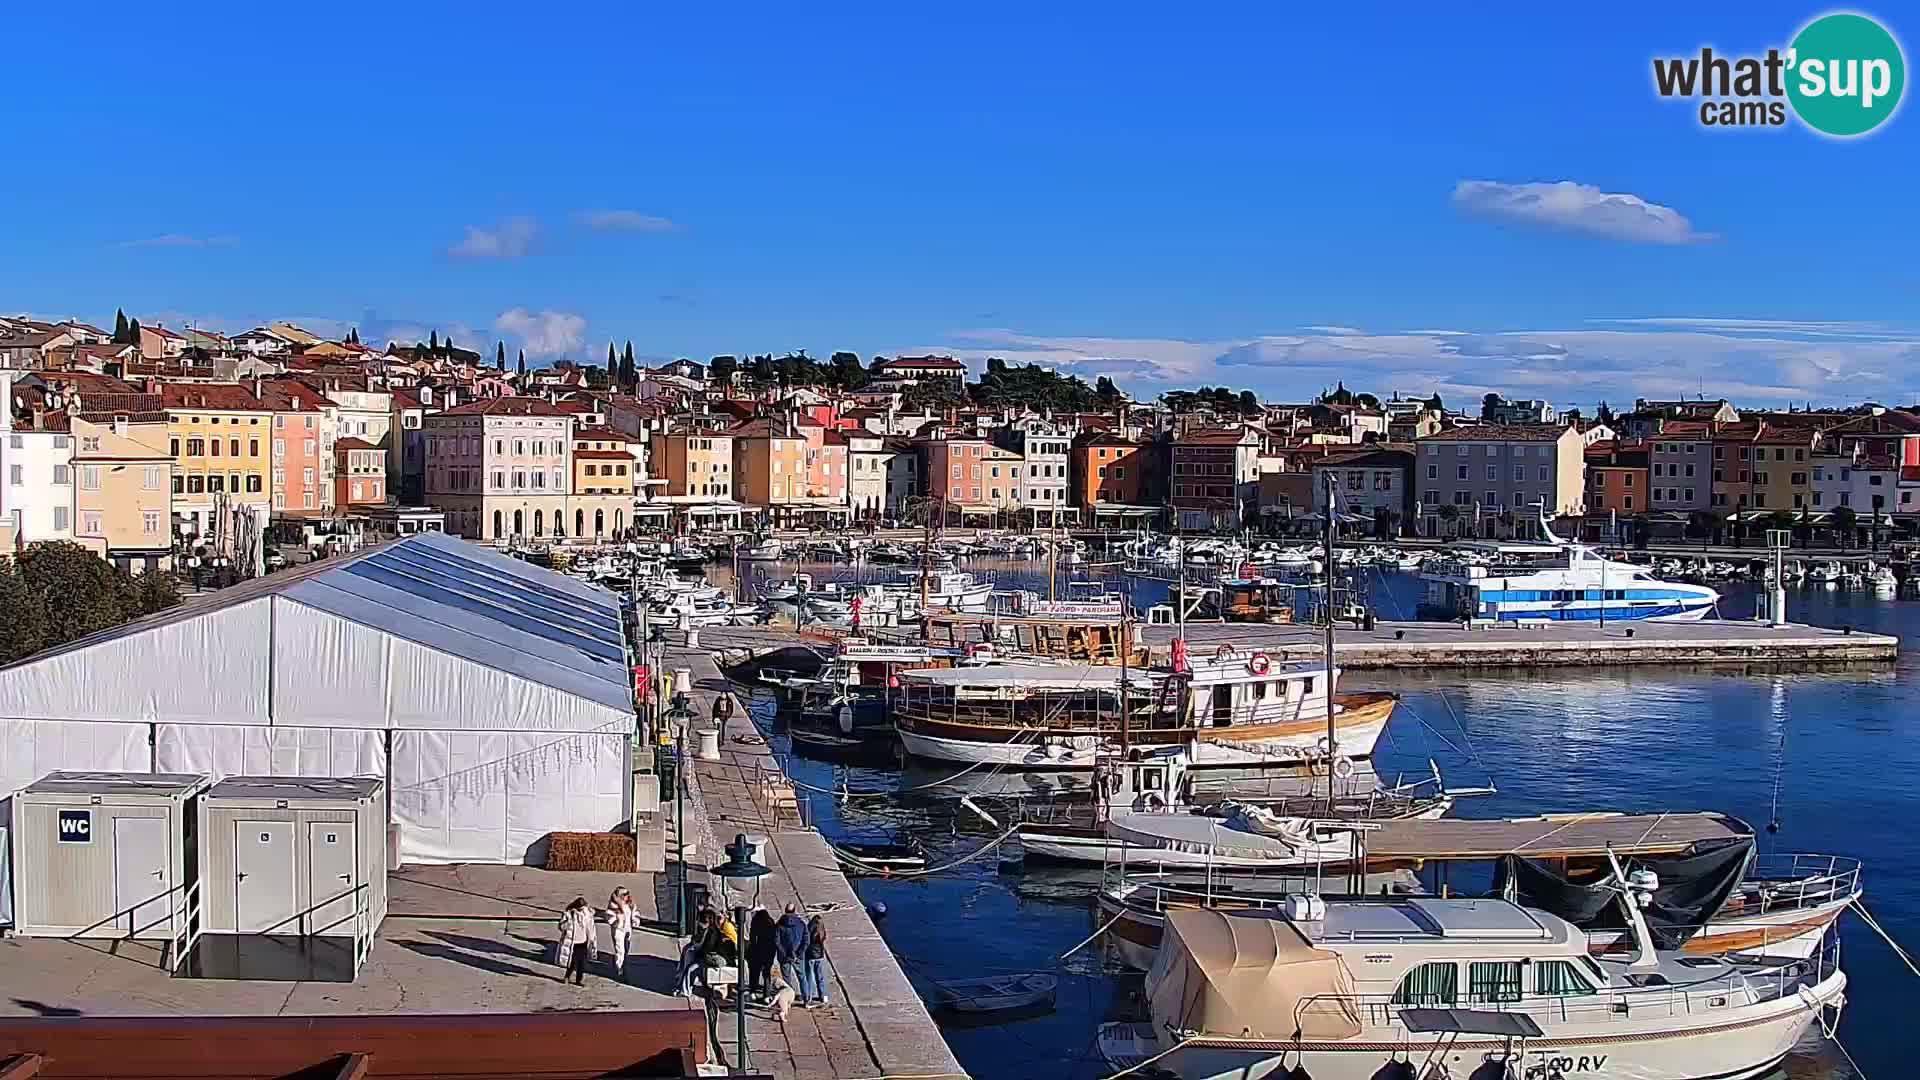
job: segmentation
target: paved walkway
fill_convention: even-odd
[[[764,842],[755,858],[774,871],[759,881],[758,901],[777,914],[787,902],[826,912],[833,977],[829,990],[832,1007],[812,1011],[794,1010],[783,1027],[758,1006],[748,1008],[749,1066],[779,1078],[964,1077],[964,1073],[820,835],[804,826],[782,769],[743,708],[737,708],[721,734],[721,761],[695,763],[688,835],[700,844],[700,864],[723,862],[723,848],[738,832]],[[664,667],[693,671],[698,727],[709,726],[714,698],[730,692],[709,650],[668,647]],[[735,1054],[734,1012],[730,1009],[716,1021],[712,1060],[731,1061]],[[751,905],[756,894],[749,884],[744,898]]]

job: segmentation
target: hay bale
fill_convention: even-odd
[[[545,868],[552,870],[634,873],[636,864],[635,838],[631,835],[604,833],[557,832],[550,834]]]

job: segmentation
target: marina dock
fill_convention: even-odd
[[[821,834],[805,826],[792,784],[744,708],[737,706],[719,731],[719,761],[692,761],[686,836],[698,849],[688,860],[695,882],[707,879],[699,868],[725,860],[723,849],[739,833],[760,846],[755,858],[773,872],[761,879],[756,899],[777,915],[786,903],[796,903],[803,913],[821,913],[830,933],[831,1009],[792,1012],[783,1026],[758,1006],[749,1009],[749,1071],[785,1080],[824,1080],[831,1077],[901,1076],[932,1080],[962,1080],[966,1075]],[[713,725],[715,700],[732,693],[715,660],[708,631],[701,631],[701,647],[666,646],[663,668],[691,670],[695,730]],[[731,1062],[737,1045],[732,1008],[715,1013],[713,1059]],[[749,885],[744,902],[755,903],[756,891]],[[715,906],[723,902],[713,881]]]
[[[1461,622],[1378,621],[1370,631],[1343,624],[1336,632],[1338,662],[1346,669],[1588,667],[1627,665],[1789,665],[1892,662],[1898,654],[1899,638],[1889,635],[1795,624],[1776,627],[1753,621],[1705,620],[1693,622],[1551,622],[1466,628]],[[1184,629],[1191,653],[1204,656],[1228,644],[1242,653],[1265,652],[1275,663],[1320,661],[1323,655],[1324,633],[1320,627],[1295,624],[1191,622]],[[714,627],[701,631],[701,640],[711,647],[759,653],[823,639],[778,626]],[[1157,662],[1166,660],[1176,629],[1166,624],[1138,627]]]

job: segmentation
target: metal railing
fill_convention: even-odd
[[[1837,856],[1795,853],[1761,856],[1756,858],[1739,888],[1721,912],[1728,915],[1755,915],[1814,908],[1849,900],[1860,894],[1862,865],[1859,860]]]

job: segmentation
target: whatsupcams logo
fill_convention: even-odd
[[[1820,135],[1846,138],[1870,133],[1895,114],[1905,89],[1905,56],[1897,39],[1881,23],[1865,15],[1843,12],[1819,16],[1800,30],[1785,49],[1771,48],[1762,56],[1723,56],[1706,47],[1696,56],[1653,59],[1654,84],[1660,97],[1698,100],[1698,123],[1709,128],[1783,127],[1791,114]]]

